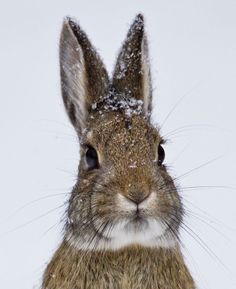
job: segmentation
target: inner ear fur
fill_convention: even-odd
[[[109,78],[101,59],[85,33],[75,21],[67,17],[64,21],[61,33],[60,42],[60,62],[61,84],[63,99],[67,113],[72,123],[79,134],[86,128],[87,119],[93,103],[94,103],[101,97],[108,94]]]

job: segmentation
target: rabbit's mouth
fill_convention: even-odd
[[[149,226],[148,221],[146,218],[141,215],[139,210],[137,208],[137,210],[132,218],[128,222],[124,227],[125,230],[129,231],[140,232],[145,231],[148,227]]]
[[[132,220],[133,223],[142,223],[144,220],[142,216],[141,216],[139,212],[136,212],[136,213],[133,219]]]

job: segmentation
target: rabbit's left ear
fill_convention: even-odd
[[[115,68],[113,78],[113,86],[118,94],[124,94],[135,99],[143,101],[143,109],[145,115],[150,115],[151,110],[152,106],[152,94],[151,79],[149,62],[148,53],[148,48],[147,41],[144,29],[144,21],[143,17],[140,13],[135,19],[129,30],[128,34],[119,54]]]

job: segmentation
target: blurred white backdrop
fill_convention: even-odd
[[[137,0],[121,1],[73,1],[50,1],[10,0],[0,2],[0,33],[1,37],[0,56],[0,79],[1,83],[0,98],[0,191],[0,278],[1,288],[8,289],[16,288],[23,289],[38,288],[41,276],[46,264],[60,240],[60,220],[65,208],[64,203],[76,179],[79,146],[74,132],[65,114],[60,94],[58,58],[58,40],[63,17],[67,15],[76,17],[101,55],[110,73],[119,48],[135,15],[140,11],[144,14],[146,21],[146,28],[149,38],[154,90],[154,107],[153,120],[161,125],[171,110],[175,107],[162,127],[162,133],[169,141],[166,147],[166,163],[170,165],[170,171],[173,176],[180,176],[179,183],[183,189],[181,194],[189,213],[185,221],[193,231],[182,233],[185,256],[200,289],[236,289],[236,195],[235,163],[236,156],[236,0],[198,0],[141,1]]]

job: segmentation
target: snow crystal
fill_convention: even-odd
[[[120,60],[119,64],[119,68],[118,72],[119,71],[116,75],[116,79],[120,79],[124,78],[127,70],[127,67],[124,61],[122,60]]]
[[[73,224],[74,222],[72,218],[70,217],[68,217],[67,220],[68,224]]]
[[[84,128],[82,131],[82,134],[86,134],[88,132],[88,128]]]
[[[97,103],[93,103],[92,105],[92,109],[95,110],[97,107]]]
[[[133,163],[129,165],[129,168],[136,168],[137,166],[137,161],[134,161]]]

